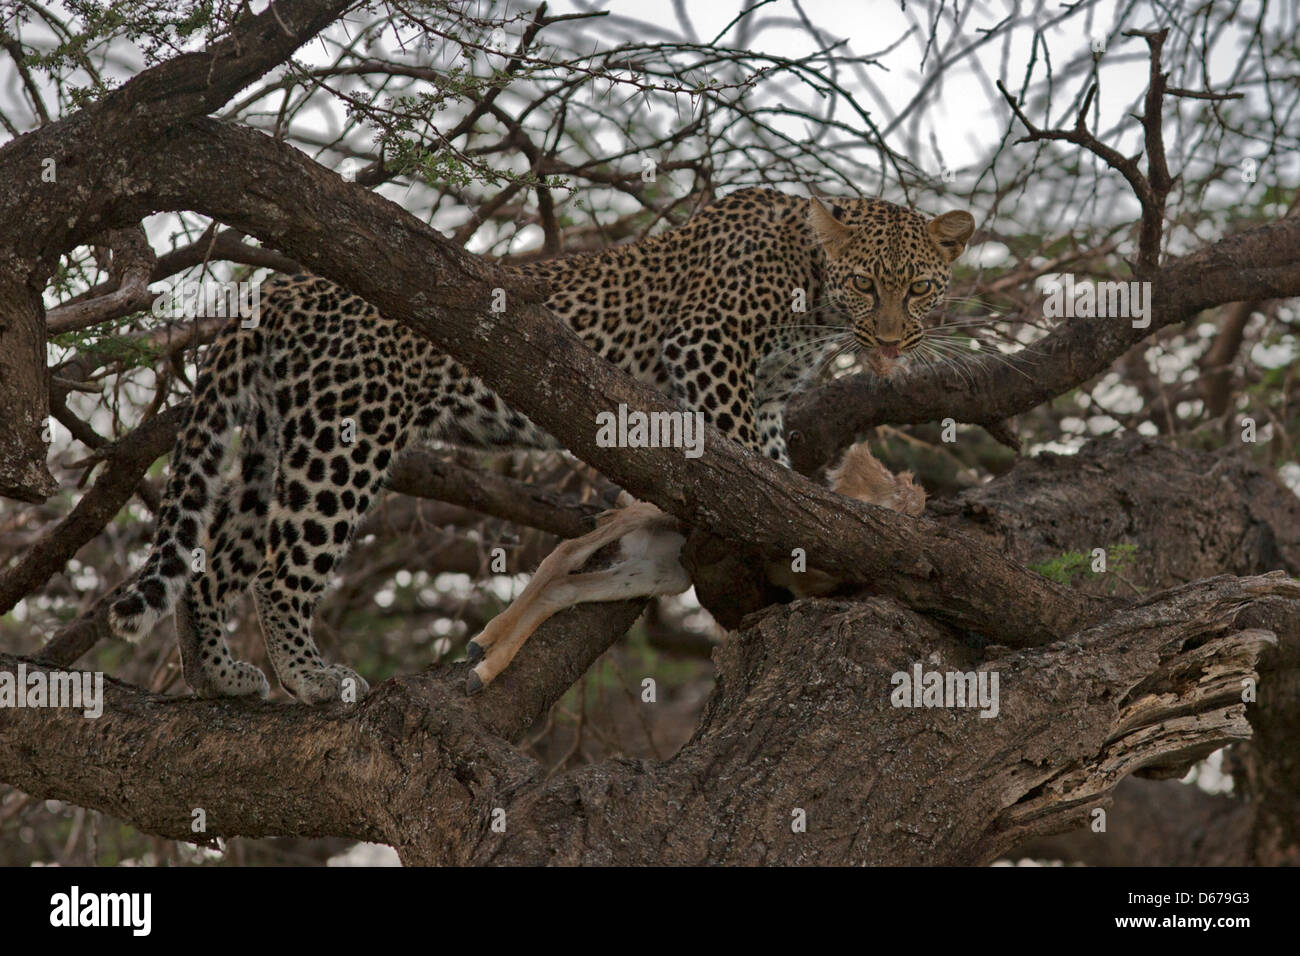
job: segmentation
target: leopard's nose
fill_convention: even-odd
[[[900,353],[901,338],[890,339],[878,338],[877,343],[877,348],[884,357],[889,358],[897,358]]]

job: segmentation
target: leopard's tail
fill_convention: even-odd
[[[207,531],[217,498],[229,432],[236,425],[243,402],[243,384],[250,378],[241,372],[243,364],[260,361],[264,339],[262,328],[242,329],[233,321],[208,351],[171,455],[171,475],[167,482],[151,551],[140,573],[109,609],[109,624],[116,634],[129,640],[140,640],[172,609],[192,576],[206,567]]]

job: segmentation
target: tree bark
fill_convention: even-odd
[[[94,721],[68,711],[0,709],[0,777],[39,798],[64,799],[119,816],[150,832],[185,840],[199,836],[334,835],[392,843],[407,863],[984,863],[1048,834],[1085,825],[1119,781],[1135,772],[1174,776],[1211,750],[1251,735],[1247,717],[1270,713],[1281,699],[1242,702],[1242,680],[1270,688],[1273,634],[1262,626],[1300,619],[1300,584],[1275,574],[1241,578],[1221,576],[1150,596],[1049,646],[1018,649],[974,642],[887,597],[804,601],[756,614],[717,652],[717,684],[692,741],[667,762],[609,760],[550,777],[511,745],[630,623],[639,604],[582,607],[549,620],[506,673],[477,698],[462,695],[463,664],[385,682],[358,706],[326,709],[152,696],[109,681],[105,715]],[[1030,462],[962,499],[951,512],[984,515],[984,527],[1016,527],[1018,547],[1033,550],[1039,523],[1048,549],[1075,505],[1070,490],[1091,480],[1113,492],[1092,501],[1093,517],[1117,521],[1130,490],[1203,480],[1221,490],[1202,506],[1231,523],[1255,514],[1254,541],[1275,540],[1288,556],[1296,529],[1287,493],[1245,458],[1169,450],[1150,440],[1099,443],[1075,458]],[[986,720],[971,710],[892,707],[893,675],[920,663],[927,670],[983,670],[1000,674],[999,714]],[[1162,525],[1170,530],[1165,550],[1190,553],[1199,527],[1136,503],[1129,531],[1140,540]],[[1213,818],[1273,839],[1280,831],[1224,813]],[[1014,518],[1028,487],[1036,488],[1038,523]],[[1292,785],[1276,775],[1293,767],[1262,761],[1270,787]],[[1130,825],[1121,805],[1110,807],[1111,833]],[[189,831],[195,808],[207,812],[207,834]],[[1190,497],[1182,505],[1193,517],[1202,503]],[[1232,549],[1232,534],[1206,539]],[[807,830],[791,828],[802,809]]]
[[[0,417],[0,495],[31,503],[41,502],[57,491],[58,485],[46,466],[47,441],[45,431],[49,417],[49,377],[46,362],[43,310],[38,289],[19,278],[19,273],[0,267],[0,409],[5,410]]]
[[[1272,635],[1232,627],[1233,611],[1253,594],[1300,596],[1300,588],[1275,578],[1215,579],[1212,587],[1185,588],[1048,648],[1001,649],[982,660],[931,621],[884,598],[853,604],[815,600],[772,610],[730,639],[718,658],[718,685],[693,740],[665,764],[611,759],[545,780],[541,769],[509,743],[629,620],[602,630],[582,608],[590,630],[554,641],[555,629],[529,643],[501,691],[469,700],[460,693],[461,666],[386,682],[354,708],[321,709],[152,696],[109,681],[104,716],[92,721],[71,710],[0,710],[0,776],[30,794],[99,809],[161,836],[192,840],[193,810],[205,810],[208,836],[335,835],[391,843],[408,863],[769,863],[976,864],[990,861],[1031,836],[1059,830],[1083,819],[1121,778],[1145,766],[1176,774],[1215,748],[1250,735],[1240,689]],[[1000,713],[988,721],[974,711],[891,707],[892,676],[919,663],[932,670],[987,670],[1001,674]],[[16,671],[18,659],[0,655],[0,668]],[[807,831],[791,827],[802,809]],[[490,824],[504,811],[505,833]]]
[[[393,204],[339,178],[273,138],[200,118],[285,57],[349,5],[321,0],[287,0],[240,22],[229,39],[144,72],[88,109],[18,139],[0,151],[0,183],[27,183],[42,158],[54,156],[59,175],[49,189],[0,192],[0,288],[21,319],[9,348],[34,354],[43,345],[39,299],[33,298],[68,249],[161,210],[193,210],[234,227],[347,287],[450,353],[611,480],[722,541],[767,559],[804,548],[812,566],[879,593],[865,600],[802,602],[748,618],[719,655],[719,681],[697,734],[679,754],[662,764],[613,760],[548,779],[511,744],[632,621],[638,603],[573,609],[547,623],[504,676],[477,699],[461,697],[459,667],[386,682],[357,707],[319,711],[244,702],[164,699],[111,683],[105,716],[94,722],[64,710],[0,709],[0,777],[30,792],[104,810],[160,835],[191,839],[192,810],[205,809],[208,835],[329,834],[394,843],[408,862],[981,862],[1087,817],[1119,780],[1136,771],[1173,775],[1209,750],[1249,736],[1241,688],[1273,654],[1292,667],[1298,585],[1273,567],[1296,571],[1289,508],[1246,509],[1185,473],[1177,487],[1222,502],[1227,514],[1163,522],[1163,539],[1144,524],[1154,507],[1129,510],[1129,476],[1085,481],[1120,510],[1104,521],[1073,490],[1056,492],[1063,528],[1025,533],[1052,511],[1050,496],[1018,511],[1019,494],[1041,491],[1032,467],[1007,499],[966,497],[956,511],[919,521],[845,500],[708,432],[704,457],[693,460],[658,450],[599,448],[594,414],[617,407],[672,410],[664,398],[602,362],[538,306],[543,294],[464,252]],[[1151,332],[1221,302],[1300,295],[1300,220],[1284,220],[1228,237],[1160,267],[1149,255],[1143,269],[1154,285],[1152,327],[1073,321],[1045,338],[1033,379],[988,364],[958,374],[924,373],[899,383],[854,379],[833,383],[792,412],[792,446],[803,471],[813,471],[869,424],[951,417],[992,427],[1090,378]],[[1132,588],[1173,586],[1183,571],[1195,582],[1137,597],[1052,584],[1023,566],[1033,555],[1125,532],[1150,541],[1151,568]],[[962,710],[892,708],[892,676],[915,665],[999,673],[1005,691],[996,721]],[[37,499],[48,476],[29,439],[48,390],[38,381],[0,483]],[[1277,757],[1292,716],[1279,707],[1276,725],[1256,742],[1258,786],[1294,781],[1295,768]],[[102,618],[91,613],[57,649],[68,653],[102,636]],[[506,317],[487,310],[494,288],[511,293]],[[43,555],[58,555],[83,525],[76,519]],[[1286,839],[1284,807],[1273,808],[1269,838]],[[1196,580],[1227,566],[1255,576]],[[1133,470],[1155,486],[1165,474],[1146,464]],[[1206,557],[1239,546],[1243,553],[1219,563]],[[533,500],[523,510],[565,520]],[[101,498],[123,493],[115,477]],[[807,830],[790,826],[802,809]]]
[[[1300,577],[1300,499],[1243,452],[1176,449],[1159,440],[1130,436],[1116,440],[1091,442],[1074,456],[1045,455],[1021,462],[1003,478],[931,506],[932,513],[1025,564],[1044,562],[1067,551],[1087,552],[1123,542],[1137,546],[1130,564],[1106,574],[1077,578],[1075,586],[1100,593],[1147,591],[1223,573],[1247,575],[1278,568]],[[1293,743],[1300,734],[1300,602],[1268,599],[1241,611],[1239,626],[1267,630],[1279,639],[1261,655],[1258,701],[1248,709],[1254,736],[1234,746],[1229,763],[1237,793],[1214,798],[1192,787],[1129,781],[1118,790],[1105,835],[1086,828],[1018,848],[1017,854],[1104,865],[1294,865],[1300,858],[1300,761]]]

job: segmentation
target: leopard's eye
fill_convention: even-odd
[[[933,284],[932,280],[919,280],[911,284],[910,289],[911,295],[922,295],[929,291]]]
[[[873,280],[867,277],[859,275],[853,275],[850,281],[853,288],[857,291],[863,294],[874,294],[874,284]]]

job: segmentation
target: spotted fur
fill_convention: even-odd
[[[270,661],[282,685],[299,699],[315,703],[366,693],[365,681],[346,667],[325,663],[310,636],[312,611],[348,546],[358,521],[376,501],[394,458],[408,443],[436,440],[477,447],[556,448],[556,442],[448,356],[434,352],[424,339],[323,278],[303,275],[271,279],[262,286],[258,322],[250,329],[233,322],[210,347],[175,448],[153,548],[136,582],[111,608],[112,628],[122,636],[139,639],[174,606],[186,679],[200,695],[267,694],[268,682],[258,667],[232,659],[223,634],[228,607],[251,585]],[[548,307],[600,355],[671,395],[744,446],[788,464],[782,421],[784,405],[849,333],[859,347],[892,357],[916,347],[924,333],[920,322],[942,297],[953,261],[974,229],[970,214],[959,212],[928,220],[911,210],[874,199],[837,200],[830,206],[769,190],[745,189],[719,200],[680,228],[594,255],[568,257],[517,267],[521,273],[549,280]],[[234,475],[221,482],[228,433],[241,427]],[[345,444],[347,422],[355,427],[355,440]]]

